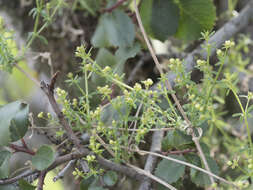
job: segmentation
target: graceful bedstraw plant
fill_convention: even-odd
[[[238,102],[241,108],[242,113],[237,114],[244,120],[247,131],[248,139],[245,144],[249,145],[247,154],[240,155],[247,158],[248,162],[244,162],[242,168],[240,158],[228,160],[227,165],[234,169],[239,168],[245,174],[236,180],[237,185],[241,187],[246,187],[245,177],[252,176],[252,163],[249,159],[252,154],[251,148],[252,144],[247,120],[250,112],[253,108],[249,106],[249,102],[253,95],[250,93],[246,96],[247,100],[247,104],[245,108],[241,106],[236,86],[236,74],[225,73],[223,76],[222,71],[231,49],[236,45],[231,41],[226,41],[221,49],[217,50],[218,63],[214,66],[210,64],[209,57],[205,60],[197,59],[195,67],[203,73],[202,81],[199,83],[192,81],[190,72],[186,72],[185,63],[181,60],[177,58],[170,58],[168,68],[176,74],[175,83],[175,87],[173,91],[169,91],[163,83],[166,79],[165,75],[161,77],[161,81],[157,86],[157,92],[150,89],[154,82],[150,79],[137,83],[132,87],[124,83],[124,75],[120,76],[112,70],[109,66],[101,67],[91,58],[91,50],[87,52],[84,46],[77,47],[76,56],[81,58],[80,71],[83,74],[76,75],[69,73],[66,82],[80,91],[81,96],[70,99],[67,91],[56,87],[57,102],[61,105],[62,112],[75,132],[86,133],[90,136],[88,146],[96,155],[109,155],[116,162],[129,162],[140,144],[148,140],[146,136],[149,131],[153,129],[170,128],[176,129],[187,135],[189,127],[178,112],[174,103],[170,98],[170,94],[176,92],[179,97],[187,116],[191,122],[193,127],[202,129],[203,142],[212,144],[214,138],[210,139],[216,129],[225,135],[225,143],[230,141],[229,137],[224,133],[224,129],[220,128],[220,123],[224,123],[220,116],[220,111],[223,104],[216,104],[222,101],[219,95],[219,91],[232,91]],[[76,168],[74,175],[85,177],[93,175],[100,175],[102,171],[98,170],[95,157],[88,156],[84,159],[89,163],[90,171],[87,175]],[[89,88],[89,84],[93,75],[98,75],[104,78],[105,86],[98,86],[94,92]],[[100,96],[101,100],[96,107],[91,105],[91,101],[96,96]],[[116,85],[119,90],[118,96],[112,96],[113,92],[112,85]],[[37,117],[50,119],[53,117],[40,113]],[[209,52],[212,46],[207,43],[205,51]]]

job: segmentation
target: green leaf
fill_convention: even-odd
[[[22,179],[20,180],[19,181],[19,186],[20,190],[35,190],[36,188],[37,187],[32,185],[26,181]]]
[[[200,37],[200,33],[206,30],[211,30],[214,25],[216,18],[216,14],[215,7],[212,2],[211,0],[179,0],[178,4],[180,9],[180,18],[178,30],[176,36],[186,41],[189,41],[194,40]]]
[[[5,160],[10,158],[11,154],[12,153],[6,150],[1,150],[0,153],[0,166],[2,166],[2,165]]]
[[[90,186],[94,181],[95,180],[94,176],[91,176],[86,179],[83,179],[81,182],[80,186],[80,190],[88,190]]]
[[[185,171],[185,166],[181,164],[165,159],[163,159],[158,165],[155,171],[155,175],[160,178],[169,183],[173,183],[177,181],[180,177],[182,177]],[[184,157],[182,156],[170,155],[170,157],[183,161],[185,161]]]
[[[177,30],[178,26],[179,18],[179,9],[177,5],[175,4],[173,0],[144,0],[146,1],[142,1],[140,12],[144,27],[147,33],[153,37],[162,41],[164,41],[171,35],[175,34]]]
[[[37,35],[38,39],[43,43],[46,45],[48,45],[48,41],[47,40],[44,36],[40,35]]]
[[[95,186],[91,186],[88,190],[107,190],[109,189],[105,188]]]
[[[14,102],[13,102],[1,107],[0,110],[0,146],[4,146],[8,144],[10,142],[16,141],[22,138],[26,134],[28,127],[29,122],[28,118],[29,108],[28,104],[18,101]]]
[[[179,147],[185,145],[190,144],[194,141],[192,141],[192,137],[189,135],[184,134],[184,133],[179,130],[175,129],[177,130],[172,130],[168,131],[167,135],[166,136],[163,140],[163,149],[167,150],[172,147]]]
[[[97,12],[100,6],[101,2],[100,0],[79,0],[79,2],[82,8],[86,9],[90,14],[94,16],[96,15],[96,10]]]
[[[124,100],[123,97],[119,97],[114,99],[113,99],[111,104],[107,104],[103,109],[101,113],[101,120],[105,125],[110,126],[112,125],[112,120],[119,121],[119,122],[123,120],[123,117],[129,117],[130,111],[131,111],[130,107],[127,103],[122,100]],[[112,104],[118,104],[116,109]],[[117,101],[119,102],[116,102]]]
[[[106,13],[100,18],[99,25],[97,28],[91,41],[93,46],[96,47],[107,47],[108,45],[117,47],[132,46],[134,40],[135,34],[134,25],[131,20],[127,14],[120,10],[115,10],[111,13]]]
[[[192,181],[197,185],[200,186],[204,187],[210,185],[211,183],[211,182],[208,175],[196,170],[191,168],[191,172],[190,173]],[[202,168],[204,168],[204,166],[201,162],[200,158],[197,155],[193,154],[187,154],[185,157],[188,161],[189,162],[193,164]],[[216,162],[211,157],[207,156],[206,155],[206,159],[210,169],[212,173],[218,175],[219,171],[219,168]]]
[[[123,64],[127,59],[135,57],[136,55],[140,50],[140,45],[139,43],[135,43],[132,47],[121,47],[116,51],[115,55],[119,61],[120,64]]]
[[[103,22],[103,18],[104,17],[100,18],[100,21],[97,27],[93,36],[92,37],[91,42],[94,47],[109,47],[110,45],[110,43],[107,36],[105,27],[104,26]]]
[[[10,184],[8,185],[0,185],[0,190],[20,190],[14,185]]]
[[[11,153],[9,151],[3,150],[1,151],[0,152],[0,179],[7,178],[9,175],[9,160],[11,156]]]
[[[115,185],[118,179],[118,176],[116,172],[112,171],[107,171],[103,177],[104,182],[107,186],[111,186]]]
[[[43,170],[47,168],[53,163],[55,158],[55,154],[53,150],[50,146],[46,145],[42,145],[38,150],[34,156],[32,158],[32,164],[35,168],[39,170]]]
[[[109,67],[114,68],[117,64],[117,60],[115,56],[109,51],[107,49],[101,48],[98,53],[96,59],[96,63],[102,68],[104,68],[106,66],[111,66]],[[94,73],[93,74],[91,78],[92,82],[96,84],[101,86],[105,85],[105,79],[102,77]]]

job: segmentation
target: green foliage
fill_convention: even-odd
[[[35,190],[36,188],[37,187],[32,185],[26,181],[22,179],[20,180],[19,181],[19,186],[20,190]]]
[[[170,132],[169,130],[165,138],[164,136],[163,143],[163,149],[166,150],[171,149],[169,148],[175,147],[179,148],[185,145],[188,145],[193,143],[192,138],[190,135],[187,135],[182,132],[183,131],[177,130],[171,130]]]
[[[223,158],[218,157],[219,165],[224,166],[224,159],[229,160],[227,165],[232,169],[236,169],[238,176],[235,180],[239,187],[247,187],[243,180],[253,177],[253,162],[251,158],[253,150],[250,127],[248,120],[253,109],[250,103],[253,96],[251,92],[244,96],[239,96],[237,86],[237,75],[228,71],[222,76],[222,72],[227,61],[237,62],[237,67],[244,71],[249,61],[244,59],[238,52],[242,49],[246,52],[250,51],[245,46],[252,43],[243,38],[233,50],[234,42],[226,41],[222,48],[217,50],[218,61],[214,68],[210,63],[210,53],[212,44],[207,44],[211,35],[208,31],[201,34],[207,43],[204,48],[207,54],[207,60],[196,60],[196,68],[204,74],[201,83],[192,82],[191,73],[186,71],[185,64],[182,60],[173,58],[169,60],[169,66],[165,65],[176,77],[174,91],[168,91],[163,84],[166,79],[165,75],[161,75],[161,83],[157,85],[158,92],[150,89],[154,82],[150,79],[136,83],[133,87],[124,83],[123,67],[125,62],[139,53],[141,46],[135,37],[135,26],[130,16],[122,9],[130,7],[129,2],[125,2],[122,6],[111,11],[97,13],[107,2],[107,8],[114,5],[114,1],[103,2],[96,0],[75,0],[72,10],[86,10],[94,16],[98,16],[99,21],[91,40],[92,45],[98,49],[95,61],[91,57],[91,49],[87,52],[84,46],[77,47],[76,56],[81,59],[80,68],[77,75],[69,72],[67,83],[77,89],[79,96],[72,99],[70,93],[56,87],[57,101],[62,109],[62,114],[75,133],[87,134],[90,138],[87,147],[94,153],[83,158],[88,164],[90,171],[86,173],[76,167],[73,175],[77,178],[82,176],[81,190],[106,190],[97,180],[100,176],[106,186],[114,186],[118,180],[118,173],[111,171],[105,171],[99,168],[96,158],[97,155],[118,163],[128,163],[137,158],[134,153],[146,142],[149,131],[170,128],[163,140],[163,152],[169,152],[175,150],[182,151],[186,148],[192,148],[191,153],[172,157],[195,165],[204,168],[203,164],[195,150],[193,141],[189,131],[190,127],[179,112],[170,98],[176,91],[183,103],[183,108],[193,127],[193,131],[196,135],[200,135],[200,144],[213,174],[219,174],[219,168],[215,160],[209,156],[210,152],[209,148],[218,148],[222,156],[225,152],[227,157]],[[151,37],[164,41],[173,35],[185,41],[191,41],[197,39],[201,32],[212,29],[216,18],[215,13],[215,8],[211,0],[146,0],[141,2],[140,9],[145,28]],[[47,39],[41,35],[45,28],[52,24],[54,16],[66,5],[63,0],[53,0],[47,3],[37,0],[35,8],[31,10],[30,15],[35,19],[34,30],[30,34],[24,50],[19,57],[15,57],[8,43],[12,36],[6,33],[1,23],[0,28],[0,68],[5,71],[10,72],[17,61],[22,60],[27,50],[36,38],[47,44]],[[28,105],[18,101],[0,107],[0,146],[6,146],[11,142],[19,140],[26,134],[28,125]],[[164,159],[159,162],[155,171],[155,175],[165,181],[180,186],[184,175],[189,175],[192,182],[198,186],[206,187],[211,185],[209,177],[196,170],[168,160]],[[228,91],[232,92],[240,107],[241,113],[234,114],[244,122],[247,139],[242,135],[242,139],[232,138],[232,128],[228,128],[224,119],[224,99]],[[51,146],[43,144],[32,158],[32,166],[38,170],[46,169],[55,161],[55,153]],[[0,151],[0,179],[9,177],[9,161],[11,153],[7,151]],[[49,124],[60,125],[59,120],[48,114],[39,113],[38,117],[49,121]],[[21,189],[35,189],[22,179],[19,183]],[[60,129],[55,133],[60,137],[64,136],[65,130]],[[101,99],[96,105],[92,104],[94,98]],[[246,106],[243,106],[240,98],[246,98]],[[240,154],[241,158],[233,158],[235,153]],[[9,190],[13,186],[0,186]],[[234,176],[227,174],[227,178]],[[216,157],[217,152],[213,151]]]
[[[9,160],[11,156],[11,153],[9,151],[3,150],[1,151],[0,152],[0,179],[7,178],[9,175]]]
[[[99,24],[97,28],[91,41],[94,47],[105,47],[109,46],[120,47],[131,47],[133,43],[135,34],[134,30],[134,26],[131,20],[128,16],[127,14],[120,10],[116,10],[111,13],[107,13],[103,15],[100,19]]]
[[[177,5],[175,4],[173,0],[147,0],[142,2],[140,10],[141,17],[146,31],[153,37],[162,41],[165,41],[170,35],[174,35],[176,32],[178,28],[179,18],[179,9]]]
[[[174,162],[166,159],[163,159],[158,165],[155,171],[155,175],[160,178],[162,179],[170,184],[176,182],[181,177],[182,177],[185,171],[185,166],[181,164],[177,163]],[[173,155],[169,157],[171,157],[175,159],[185,161],[185,160],[183,156],[179,156]]]
[[[211,182],[209,177],[208,176],[208,175],[201,173],[203,172],[196,171],[196,170],[191,168],[190,175],[192,180],[196,185],[201,186],[206,186],[211,185]],[[206,155],[207,162],[210,168],[211,172],[217,175],[219,174],[219,168],[216,162],[211,157],[207,156]],[[203,163],[202,165],[200,158],[198,156],[191,154],[189,154],[184,157],[186,158],[188,162],[200,167],[203,167]]]
[[[28,104],[18,101],[16,101],[3,106],[0,108],[0,146],[4,146],[8,144],[9,142],[13,142],[18,140],[22,138],[26,133],[28,128],[29,122],[28,118],[29,108]]]
[[[188,41],[196,39],[200,37],[200,33],[204,31],[211,30],[214,25],[216,18],[216,13],[215,8],[211,0],[204,0],[206,1],[198,0],[178,0],[178,4],[180,9],[180,17],[178,29],[176,36],[186,41]]]
[[[118,179],[118,176],[116,172],[112,171],[108,171],[104,174],[103,179],[104,183],[108,186],[112,186],[115,185]]]
[[[4,27],[4,23],[2,18],[0,16],[0,70],[4,70],[10,73],[12,72],[13,66],[14,61],[13,48],[16,48],[10,45],[10,41],[14,40],[11,32],[7,32]]]
[[[39,170],[43,170],[47,168],[53,163],[55,158],[55,154],[51,146],[46,145],[42,145],[37,151],[36,153],[32,158],[32,164],[35,168]]]
[[[140,11],[142,20],[147,33],[158,40],[165,41],[169,36],[174,35],[179,38],[183,39],[185,41],[189,41],[194,40],[200,37],[200,33],[207,30],[211,30],[214,24],[216,18],[215,14],[215,8],[213,4],[210,0],[205,1],[199,0],[174,0],[148,0],[142,2]]]

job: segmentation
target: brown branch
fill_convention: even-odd
[[[29,149],[26,147],[13,144],[9,144],[9,147],[15,151],[16,152],[23,152],[31,155],[35,155],[35,152],[34,151]]]
[[[146,176],[139,172],[129,167],[123,165],[117,164],[111,161],[110,161],[98,156],[97,158],[97,162],[105,169],[112,170],[120,173],[132,178],[136,180],[142,180],[146,179]],[[81,153],[77,151],[63,156],[58,157],[53,163],[53,164],[46,169],[45,172],[48,172],[63,164],[72,160],[76,160],[81,158],[87,155],[87,152]],[[14,183],[20,179],[33,175],[38,174],[41,172],[37,170],[33,171],[30,170],[12,178],[4,179],[0,180],[0,185],[2,185]],[[91,154],[91,153],[88,149],[88,153]]]
[[[113,7],[107,8],[102,10],[102,12],[109,12],[109,13],[113,11],[113,10],[117,8],[121,5],[126,1],[128,0],[119,0],[119,1],[112,6]]]
[[[37,190],[43,190],[44,181],[46,176],[47,172],[43,170],[43,171],[40,172],[38,183]]]
[[[69,140],[77,147],[80,152],[85,151],[83,152],[87,152],[87,149],[83,149],[81,146],[81,142],[77,136],[74,133],[72,129],[66,120],[57,103],[54,96],[54,86],[56,81],[57,75],[58,77],[59,72],[56,72],[51,79],[51,80],[50,84],[46,84],[43,80],[41,83],[41,88],[45,93],[47,96],[52,107],[58,118],[60,123],[63,127],[66,132],[67,135]],[[87,154],[88,156],[88,153]]]

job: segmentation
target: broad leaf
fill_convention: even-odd
[[[132,47],[121,47],[116,51],[115,55],[119,61],[120,64],[123,64],[127,59],[135,57],[136,55],[140,50],[140,45],[139,43],[135,43]]]
[[[208,175],[196,170],[191,168],[191,173],[190,171],[191,178],[194,183],[199,186],[203,186],[203,187],[207,186],[211,184],[211,182]],[[204,166],[201,162],[200,158],[197,155],[193,154],[187,154],[185,157],[188,161],[189,162],[193,164],[202,168],[204,168]],[[219,171],[219,168],[216,162],[211,157],[207,156],[206,155],[207,162],[212,173],[218,175]]]
[[[207,30],[211,30],[214,25],[216,17],[215,7],[214,6],[211,0],[179,0],[180,14],[180,18],[178,30],[176,36],[186,41],[194,40],[200,37],[200,33],[203,31]]]
[[[107,171],[103,177],[103,179],[104,183],[108,186],[112,186],[115,185],[118,179],[118,176],[116,172],[112,171]]]
[[[42,145],[38,150],[34,156],[32,158],[32,164],[35,168],[39,170],[43,170],[47,168],[53,163],[55,158],[55,154],[53,150],[50,146],[46,145]]]
[[[163,140],[163,149],[167,150],[172,147],[177,147],[179,148],[180,146],[189,144],[193,143],[192,138],[190,135],[187,135],[182,132],[181,131],[176,129],[177,130],[172,130],[168,131],[167,135],[166,136]]]
[[[98,47],[104,47],[108,46],[108,45],[117,47],[132,46],[134,39],[135,36],[134,25],[131,20],[127,14],[120,10],[115,10],[111,13],[105,13],[100,19],[99,24],[93,36],[91,41],[93,46]]]
[[[145,28],[147,33],[153,37],[162,41],[164,41],[171,35],[175,34],[177,30],[178,26],[179,18],[179,9],[177,5],[175,4],[173,0],[144,0],[146,1],[142,1],[140,12],[144,27]]]
[[[155,175],[160,178],[169,183],[169,184],[172,183],[176,182],[180,177],[182,177],[185,171],[185,166],[181,164],[165,159],[163,159],[158,165],[155,171]],[[185,161],[184,157],[182,156],[171,155],[170,157],[172,157],[179,160]]]
[[[22,138],[26,134],[28,127],[29,122],[28,118],[29,108],[28,104],[18,101],[14,102],[13,102],[1,107],[0,110],[0,146],[2,146],[6,145],[10,142],[16,141]]]

